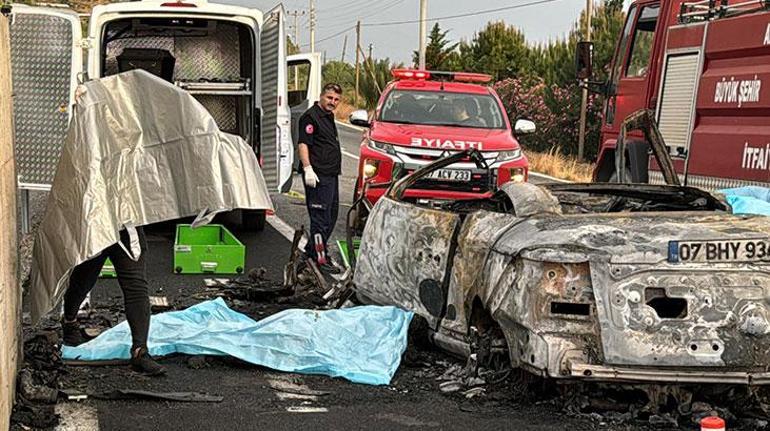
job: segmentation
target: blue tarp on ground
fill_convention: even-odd
[[[734,214],[751,214],[766,215],[770,216],[770,188],[753,186],[735,188],[720,190],[721,193],[725,194],[728,203],[732,206]]]
[[[152,316],[148,346],[151,356],[161,356],[176,353],[195,355],[229,355],[250,363],[283,371],[326,375],[345,378],[353,382],[378,385],[389,383],[399,365],[401,357],[407,346],[407,332],[413,313],[389,306],[365,306],[323,311],[296,309],[287,310],[258,321],[231,309],[219,298],[198,304],[185,310],[164,313]],[[131,342],[130,331],[125,321],[78,347],[63,346],[63,359],[95,360],[129,359]]]

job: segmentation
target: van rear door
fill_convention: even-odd
[[[261,94],[262,110],[259,154],[262,162],[262,171],[270,191],[281,192],[290,187],[293,161],[293,149],[290,124],[290,111],[288,101],[286,67],[286,57],[285,11],[281,4],[265,14],[260,40],[261,56]]]
[[[291,55],[287,57],[288,75],[288,101],[291,112],[291,129],[295,154],[296,154],[298,134],[298,121],[300,116],[316,102],[319,100],[322,82],[321,58],[320,53],[304,53],[300,54]],[[298,158],[296,155],[295,160],[298,164]]]
[[[10,35],[16,161],[20,188],[27,190],[49,190],[52,183],[58,163],[62,145],[66,137],[79,74],[82,70],[81,24],[77,14],[73,11],[63,8],[34,7],[14,4],[12,8]]]

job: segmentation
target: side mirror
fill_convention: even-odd
[[[534,133],[536,131],[536,127],[535,123],[529,120],[521,119],[516,121],[514,128],[514,134],[518,136],[523,135]]]
[[[592,63],[593,65],[593,42],[581,41],[577,43],[575,59],[576,77],[579,80],[590,80],[593,76]]]
[[[365,110],[356,110],[351,113],[349,117],[349,121],[352,125],[369,128],[371,125],[368,120],[368,112]]]

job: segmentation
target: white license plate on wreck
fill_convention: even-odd
[[[466,182],[471,180],[471,170],[441,169],[435,171],[430,174],[430,178],[433,179],[453,181],[462,181]]]
[[[770,261],[770,240],[764,238],[760,239],[730,240],[688,241],[669,241],[668,261],[673,263],[678,262],[709,263]]]

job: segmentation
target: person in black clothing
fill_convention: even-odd
[[[114,266],[119,284],[123,292],[125,312],[132,336],[132,343],[130,364],[133,369],[148,375],[159,375],[165,373],[165,368],[153,360],[148,353],[147,343],[150,321],[150,309],[148,285],[146,275],[144,258],[147,248],[143,230],[140,226],[137,230],[141,253],[137,260],[133,260],[118,243],[112,245],[93,258],[75,267],[70,277],[68,288],[64,296],[64,318],[62,324],[64,345],[76,346],[86,341],[83,336],[77,318],[79,309],[89,292],[93,289],[105,261],[109,257]],[[120,241],[126,245],[130,242],[129,234],[123,229],[120,233]]]
[[[307,256],[315,260],[324,268],[333,269],[326,251],[328,242],[337,220],[339,203],[338,177],[341,172],[341,150],[333,112],[341,100],[342,88],[336,84],[327,84],[323,88],[319,101],[300,117],[298,127],[299,131],[298,150],[303,172],[303,179],[310,222],[310,237],[305,250]]]

